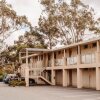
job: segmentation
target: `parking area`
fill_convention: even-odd
[[[59,87],[47,86],[41,86],[25,87],[11,87],[1,84],[0,87],[0,100],[100,100],[100,91],[97,91],[88,89],[84,89],[68,88]]]

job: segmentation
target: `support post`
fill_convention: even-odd
[[[77,64],[77,68],[78,66],[77,71],[77,88],[82,88],[82,77],[83,79],[82,74],[82,69],[80,68],[79,67],[81,63],[81,52],[80,45],[78,45],[78,51]]]
[[[67,80],[67,70],[63,69],[63,76],[62,74],[63,80],[63,87],[66,87],[68,85],[67,82],[68,78]]]
[[[82,69],[78,68],[77,69],[77,88],[82,88],[83,84],[82,83]]]
[[[100,68],[98,67],[96,67],[96,90],[100,90]]]
[[[53,70],[52,69],[51,76],[52,85],[55,85],[55,71]]]
[[[26,49],[26,62],[25,73],[25,77],[26,85],[28,88],[29,84],[29,72],[28,59],[28,51]]]
[[[99,62],[100,50],[100,44],[98,40],[97,42],[97,46],[96,59],[97,66],[96,67],[96,90],[100,90],[100,77],[99,79],[100,73],[100,68],[98,66]]]

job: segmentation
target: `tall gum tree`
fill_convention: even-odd
[[[100,33],[100,27],[99,29],[100,23],[100,18],[97,19],[93,16],[95,16],[94,10],[87,5],[86,5],[80,0],[72,0],[70,1],[72,2],[68,3],[63,0],[40,0],[40,2],[43,6],[44,7],[43,12],[40,17],[39,22],[39,29],[42,33],[45,38],[43,38],[48,40],[48,42],[47,43],[50,49],[58,43],[65,45],[72,44],[70,43],[75,43],[83,40],[83,38],[86,33],[86,32],[95,33]]]
[[[26,29],[30,30],[31,28],[31,26],[30,21],[29,23],[26,17],[27,16],[18,16],[14,10],[12,9],[11,5],[7,4],[8,3],[4,0],[1,0],[0,3],[0,43],[2,44],[1,47],[2,48],[4,40],[13,33],[20,30],[28,28]]]

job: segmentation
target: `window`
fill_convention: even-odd
[[[56,60],[56,53],[54,53],[54,57]]]
[[[94,43],[93,42],[92,47],[96,47],[97,45],[98,44]]]
[[[58,51],[58,54],[61,54],[61,51]]]
[[[43,60],[43,55],[41,55],[41,60]]]
[[[84,45],[84,49],[87,49],[88,47],[88,45]]]
[[[85,61],[85,55],[82,55],[82,62],[84,65]]]
[[[51,56],[52,55],[48,54],[48,60],[50,60]]]
[[[26,59],[24,59],[23,58],[22,63],[26,63]]]
[[[63,59],[56,59],[55,62],[55,66],[62,66],[64,64]]]
[[[28,63],[30,63],[30,58],[28,58]]]
[[[70,49],[69,49],[69,56],[70,58],[72,54],[72,50]]]
[[[65,50],[65,54],[67,51],[68,50]]]

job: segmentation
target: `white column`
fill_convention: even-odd
[[[55,85],[55,71],[53,69],[51,72],[51,77],[52,85]]]
[[[68,81],[67,76],[67,70],[63,69],[63,77],[62,75],[63,79],[63,87],[64,87],[68,85],[67,82]]]
[[[28,88],[29,84],[29,72],[28,59],[28,51],[26,49],[26,62],[25,73],[25,77],[26,85]]]
[[[78,68],[77,69],[77,88],[82,88],[82,84],[83,86],[82,81],[82,69]]]
[[[100,68],[98,67],[96,67],[96,90],[100,90]]]

